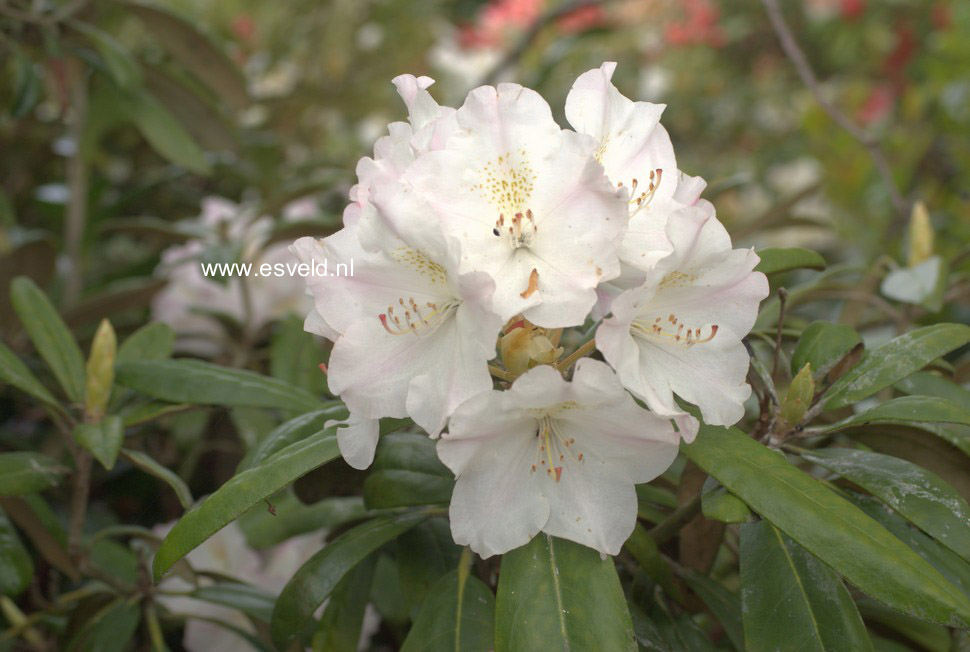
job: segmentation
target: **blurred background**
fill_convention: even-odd
[[[149,3],[108,0],[0,0],[0,335],[17,353],[30,352],[30,344],[8,305],[11,278],[26,274],[48,293],[85,351],[100,320],[108,316],[121,338],[152,320],[172,326],[179,352],[271,375],[323,394],[326,344],[302,331],[306,302],[301,279],[202,278],[198,262],[289,261],[287,246],[301,234],[327,235],[338,229],[357,163],[391,122],[407,118],[390,80],[401,73],[432,76],[438,102],[459,106],[468,90],[483,83],[515,81],[542,92],[563,126],[563,100],[576,76],[607,61],[619,62],[614,82],[629,98],[667,104],[664,116],[682,171],[708,180],[706,192],[738,246],[813,248],[850,273],[836,286],[816,286],[812,318],[883,327],[886,337],[922,321],[970,322],[970,4],[963,0],[784,0],[780,9],[819,81],[816,91],[863,134],[865,143],[835,124],[797,74],[760,3],[713,0],[488,0],[289,0],[282,2],[183,0]],[[264,411],[234,407],[154,415],[150,427],[126,414],[139,447],[184,479],[198,497],[231,478],[243,454],[280,420]],[[241,522],[250,546],[261,548],[360,511],[359,477],[335,464],[279,499],[291,507],[285,524],[260,512]],[[90,528],[118,522],[154,527],[182,514],[178,502],[151,477],[121,463],[110,472],[97,471]],[[42,411],[23,396],[7,390],[0,397],[0,448],[60,450]],[[871,153],[888,165],[880,172]]]

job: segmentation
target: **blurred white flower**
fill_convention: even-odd
[[[540,531],[581,543],[606,554],[617,554],[634,527],[637,515],[635,484],[650,481],[667,469],[677,455],[679,439],[669,422],[637,406],[606,364],[585,358],[578,363],[572,381],[567,383],[553,366],[538,366],[519,377],[508,391],[492,391],[480,394],[459,407],[452,417],[449,430],[437,443],[438,456],[458,476],[450,508],[451,527],[455,541],[486,557],[524,545]]]

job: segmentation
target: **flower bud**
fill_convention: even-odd
[[[814,396],[815,387],[810,364],[806,363],[799,373],[794,378],[780,407],[779,416],[792,426],[796,426],[800,423],[811,404]]]
[[[96,332],[91,347],[91,351],[86,366],[85,411],[85,420],[90,423],[99,423],[103,417],[110,397],[114,379],[114,366],[116,354],[116,338],[115,333],[108,319],[103,319]]]
[[[925,261],[933,255],[934,245],[934,232],[928,211],[924,203],[919,201],[914,204],[912,211],[909,228],[908,266],[913,267]]]
[[[545,329],[539,328],[523,319],[517,322],[500,338],[499,347],[502,361],[508,371],[517,376],[522,374],[538,364],[552,364],[563,354],[563,347],[557,347],[547,335]]]

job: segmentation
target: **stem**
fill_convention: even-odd
[[[76,456],[76,469],[74,477],[74,487],[68,537],[68,554],[77,562],[81,553],[81,543],[89,493],[92,459],[91,455],[86,451],[80,450]]]
[[[571,354],[556,365],[556,368],[561,371],[569,369],[571,366],[581,358],[586,356],[595,350],[595,339],[590,339],[578,348]]]
[[[512,382],[516,379],[512,374],[493,365],[488,365],[488,368],[491,375],[501,380],[508,382]]]
[[[701,512],[701,494],[699,493],[689,502],[680,507],[673,512],[663,521],[648,531],[648,534],[659,546],[675,536],[677,532]]]
[[[866,149],[889,194],[892,203],[901,218],[907,217],[908,205],[897,187],[884,152],[876,139],[854,123],[850,119],[823,96],[819,83],[806,57],[784,19],[777,0],[762,0],[770,21],[784,51],[794,66],[801,80],[810,91],[820,107],[833,121]]]
[[[82,286],[82,248],[87,216],[88,187],[89,183],[87,166],[81,146],[87,113],[88,95],[86,72],[85,68],[77,66],[71,88],[71,95],[73,114],[70,129],[70,135],[75,147],[67,166],[67,181],[69,189],[69,201],[66,208],[65,237],[66,251],[69,263],[64,288],[64,304],[68,307],[75,305],[79,297]]]

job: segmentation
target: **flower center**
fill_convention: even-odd
[[[461,303],[459,299],[452,299],[440,304],[433,302],[429,302],[419,305],[414,298],[410,296],[406,301],[402,296],[396,310],[394,306],[388,306],[387,311],[379,315],[380,322],[386,331],[393,335],[403,335],[411,333],[417,336],[429,335],[434,332],[453,315]]]
[[[679,344],[688,348],[693,346],[711,341],[717,333],[719,327],[715,324],[711,325],[707,334],[702,334],[702,326],[685,328],[685,324],[679,320],[675,314],[671,313],[666,318],[656,317],[651,323],[648,319],[634,320],[631,325],[631,333],[635,336],[648,341],[659,338],[675,344]]]
[[[538,419],[536,436],[538,443],[536,462],[531,465],[531,472],[535,473],[540,470],[544,470],[546,475],[558,483],[561,479],[565,462],[569,459],[580,463],[584,461],[584,453],[574,450],[575,438],[567,437],[560,429],[558,420],[546,410]],[[563,404],[562,408],[569,408],[568,404]]]
[[[537,228],[531,209],[527,209],[525,213],[518,212],[508,221],[501,213],[492,231],[493,235],[504,238],[513,250],[523,247],[532,247],[537,233]]]

